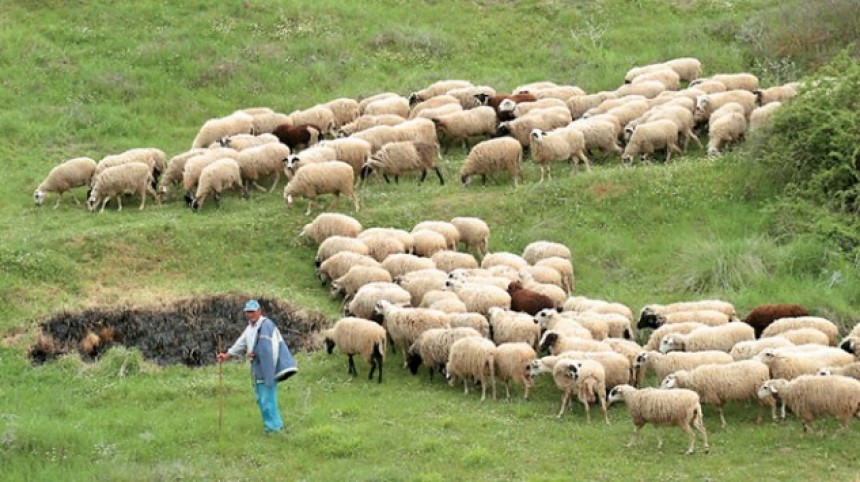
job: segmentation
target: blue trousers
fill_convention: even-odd
[[[283,430],[283,424],[279,412],[277,404],[277,383],[268,388],[264,383],[255,383],[255,394],[257,403],[261,412],[264,428],[267,433],[279,431]]]

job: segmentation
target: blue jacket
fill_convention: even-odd
[[[263,316],[260,320],[260,326],[252,351],[255,355],[251,362],[251,369],[255,382],[264,384],[271,387],[277,382],[285,380],[297,372],[297,368],[293,356],[273,321]]]

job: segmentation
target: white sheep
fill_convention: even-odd
[[[539,260],[535,263],[534,267],[549,267],[556,270],[561,275],[562,281],[562,287],[568,294],[575,290],[575,277],[573,264],[570,259],[568,259],[557,257],[550,257]]]
[[[334,159],[347,163],[352,167],[356,178],[360,175],[361,169],[370,158],[372,151],[372,146],[366,140],[355,138],[342,138],[333,140],[324,141],[319,144],[319,148],[330,148],[334,150]]]
[[[452,328],[459,327],[465,327],[472,328],[478,331],[483,337],[488,338],[490,337],[490,332],[489,323],[485,316],[479,313],[471,312],[467,312],[463,313],[449,313],[449,321]]]
[[[622,97],[632,95],[638,95],[650,99],[656,97],[664,91],[668,90],[666,85],[662,82],[658,80],[648,80],[637,83],[626,84],[620,87],[615,91],[618,97]]]
[[[749,116],[756,106],[756,100],[755,95],[750,92],[743,90],[729,90],[729,91],[697,96],[694,117],[697,123],[703,123],[707,121],[714,112],[724,105],[731,103],[737,103],[743,107],[745,118]]]
[[[386,235],[397,239],[401,241],[405,247],[407,253],[412,253],[414,246],[414,240],[412,235],[406,231],[401,229],[375,227],[366,229],[359,234],[357,238],[362,239],[366,237],[374,237],[378,235]]]
[[[815,328],[797,328],[799,329],[790,330],[783,332],[778,336],[787,340],[796,345],[800,345],[815,344],[825,346],[829,345],[830,340],[827,334]]]
[[[466,305],[469,312],[481,313],[483,315],[488,316],[490,308],[497,307],[509,309],[511,302],[511,296],[504,290],[495,286],[480,285],[451,280],[447,284],[448,289],[455,292]]]
[[[390,273],[393,278],[401,277],[410,272],[428,269],[436,269],[435,263],[430,259],[419,257],[412,254],[404,253],[402,254],[391,254],[383,260],[382,265]]]
[[[122,211],[121,199],[123,194],[139,194],[141,198],[141,211],[145,206],[147,190],[159,201],[157,194],[152,187],[153,176],[150,166],[141,162],[133,162],[108,168],[94,178],[92,188],[86,205],[90,211],[94,211],[100,202],[101,204],[100,212],[104,211],[105,206],[113,196],[117,199],[118,206],[117,211]]]
[[[653,350],[647,350],[641,352],[633,362],[633,378],[635,386],[641,386],[649,371],[653,370],[658,381],[662,381],[666,376],[679,370],[690,370],[705,364],[727,364],[735,361],[732,356],[724,352],[714,350],[695,352],[672,352],[664,354]]]
[[[572,311],[583,312],[588,311],[600,313],[615,313],[625,317],[629,320],[632,320],[632,312],[629,307],[620,303],[607,301],[598,299],[590,299],[584,296],[572,296],[565,301],[562,307],[564,311]]]
[[[356,100],[349,98],[338,98],[325,103],[323,106],[331,110],[334,115],[334,129],[339,129],[358,118],[360,114],[360,105]]]
[[[456,226],[451,223],[444,221],[431,220],[429,221],[422,221],[415,225],[412,230],[413,233],[423,229],[428,229],[437,232],[445,237],[447,249],[455,251],[460,240],[460,233]]]
[[[514,99],[504,99],[499,105],[499,115],[508,113],[512,116],[508,118],[503,117],[502,120],[510,120],[510,118],[515,118],[524,116],[535,110],[544,109],[552,107],[562,107],[567,108],[566,102],[557,98],[548,97],[532,102],[517,103]]]
[[[755,340],[754,328],[740,321],[726,324],[712,327],[708,326],[696,329],[687,334],[671,334],[664,337],[660,343],[659,352],[666,353],[673,351],[684,351],[693,352],[709,350],[718,350],[728,353],[737,342]]]
[[[759,87],[759,80],[755,75],[747,73],[738,73],[734,74],[719,74],[709,77],[710,80],[719,82],[726,86],[730,90],[743,90],[751,92],[755,92]],[[694,88],[697,84],[694,82],[689,85]]]
[[[353,202],[356,212],[359,212],[359,201],[353,190],[353,171],[349,165],[341,162],[332,161],[308,165],[298,170],[293,178],[284,188],[284,198],[288,206],[293,205],[293,196],[300,196],[308,199],[308,207],[305,215],[310,215],[316,196],[324,194],[335,194],[334,198],[326,209],[329,210],[335,206],[341,194],[347,195]]]
[[[351,267],[343,276],[332,281],[331,288],[331,293],[332,297],[342,295],[344,298],[344,305],[349,301],[362,286],[374,282],[393,282],[390,273],[380,266],[366,266],[359,265]]]
[[[641,311],[650,311],[663,314],[682,311],[691,311],[710,310],[721,311],[736,319],[736,311],[734,306],[728,302],[720,300],[699,300],[697,301],[679,302],[666,305],[656,304],[645,305]]]
[[[398,94],[393,92],[384,92],[382,93],[374,94],[359,101],[359,108],[361,115],[365,115],[365,110],[368,105],[378,100],[387,98],[402,97]]]
[[[232,187],[242,189],[242,179],[240,165],[233,159],[225,158],[214,162],[202,170],[192,206],[193,211],[198,211],[202,206],[209,195],[214,193],[214,197],[217,205],[220,206],[220,196],[223,191]]]
[[[571,113],[573,119],[579,119],[588,111],[599,106],[604,101],[610,99],[615,99],[618,95],[614,92],[608,91],[598,92],[598,93],[572,97],[567,100],[566,104]]]
[[[496,130],[496,136],[510,136],[517,140],[523,147],[528,148],[531,142],[531,134],[533,130],[538,129],[548,131],[566,126],[572,122],[572,118],[568,109],[559,107],[543,109],[533,111],[522,117],[509,121],[500,123]]]
[[[425,88],[412,93],[409,97],[409,104],[416,104],[427,100],[434,97],[446,94],[452,90],[473,87],[471,82],[464,80],[442,80],[436,82]]]
[[[736,343],[732,348],[729,353],[735,361],[739,361],[753,358],[767,348],[782,348],[796,345],[782,336],[775,336]]]
[[[403,242],[395,237],[383,234],[366,234],[362,233],[360,240],[366,244],[368,248],[368,255],[381,263],[385,259],[390,255],[395,254],[405,254],[407,250]]]
[[[448,90],[446,94],[447,95],[455,97],[459,102],[462,109],[472,109],[480,106],[480,103],[476,97],[478,95],[492,97],[497,95],[497,91],[493,88],[485,85],[481,85],[477,86],[471,86]]]
[[[525,343],[532,347],[533,349],[537,347],[540,336],[540,327],[530,315],[522,313],[510,311],[504,308],[494,306],[488,309],[488,317],[491,339],[498,345],[505,343]]]
[[[405,354],[408,349],[424,331],[433,328],[449,328],[448,317],[446,313],[436,310],[421,308],[403,307],[385,299],[381,299],[376,302],[374,310],[376,315],[382,318],[383,324],[392,342],[392,351],[396,352],[395,347],[400,347]]]
[[[499,252],[490,253],[485,256],[481,263],[481,268],[487,269],[496,266],[507,266],[518,272],[518,271],[527,267],[530,265],[524,258],[516,254],[508,252],[498,251]]]
[[[476,217],[455,217],[450,221],[456,228],[460,234],[460,242],[464,243],[466,248],[471,248],[475,250],[480,258],[488,253],[490,232],[490,228],[484,220]]]
[[[723,312],[712,310],[681,311],[669,313],[658,313],[648,310],[643,310],[640,314],[639,320],[637,324],[637,328],[659,328],[667,324],[674,324],[694,322],[704,324],[710,326],[716,326],[726,324],[732,319]]]
[[[769,123],[771,118],[776,111],[782,107],[782,102],[772,102],[757,108],[750,113],[749,128],[750,132],[760,129]]]
[[[369,129],[373,127],[382,125],[387,126],[393,126],[404,122],[407,120],[399,115],[387,114],[382,115],[363,115],[348,124],[341,127],[338,132],[338,137],[345,137]]]
[[[410,301],[413,306],[419,306],[425,295],[431,291],[440,291],[446,289],[447,275],[445,272],[434,268],[409,272],[399,277],[395,277],[395,282],[408,292],[410,293]]]
[[[440,170],[436,165],[437,151],[437,144],[431,143],[404,141],[387,143],[368,159],[361,171],[361,177],[364,182],[372,172],[380,172],[388,180],[387,176],[392,174],[395,178],[395,182],[399,182],[400,175],[408,172],[421,171],[419,183],[423,182],[426,177],[428,170],[433,169],[440,181],[440,185],[444,185],[444,179]]]
[[[409,101],[405,98],[397,96],[399,97],[388,97],[373,101],[365,106],[362,113],[366,115],[396,115],[405,118],[407,118],[409,114]]]
[[[469,148],[468,139],[475,137],[489,137],[495,133],[497,119],[495,110],[487,105],[476,108],[453,113],[444,116],[432,118],[435,127],[441,138],[446,140],[444,152],[446,155],[452,142],[462,141],[467,149]]]
[[[441,251],[438,251],[431,256],[431,258],[439,270],[449,272],[455,269],[469,269],[478,267],[478,261],[471,254],[456,252],[458,251],[445,250]]]
[[[860,380],[860,362],[856,362],[838,367],[826,367],[820,368],[817,374],[823,376],[843,376],[855,379],[856,380]]]
[[[75,203],[79,205],[80,202],[71,190],[76,187],[87,186],[91,183],[92,178],[96,171],[97,164],[95,160],[87,157],[81,157],[68,160],[59,165],[54,167],[34,191],[35,205],[42,206],[46,192],[55,192],[59,194],[56,202],[53,207],[55,209],[59,206],[64,192],[71,191]]]
[[[320,213],[312,222],[305,225],[299,235],[300,236],[311,240],[318,245],[331,236],[339,236],[353,238],[357,237],[362,231],[362,226],[360,222],[350,216],[338,213]]]
[[[201,154],[188,159],[183,168],[182,181],[186,204],[190,206],[193,201],[193,194],[196,189],[201,173],[204,168],[217,160],[225,158],[238,159],[239,151],[226,148],[215,148],[207,150]]]
[[[630,83],[635,84],[650,81],[659,81],[670,91],[675,91],[679,90],[681,86],[680,82],[681,82],[680,76],[673,69],[666,67],[665,69],[661,69],[641,74],[633,78]]]
[[[241,111],[237,111],[226,117],[208,119],[203,125],[196,136],[190,148],[204,148],[224,137],[227,137],[238,134],[253,134],[253,116]]]
[[[261,135],[270,133],[280,126],[285,125],[292,126],[293,124],[288,115],[278,112],[273,111],[269,112],[249,113],[246,108],[245,113],[252,115],[252,134]]]
[[[533,379],[530,374],[529,367],[532,361],[536,360],[536,353],[532,347],[526,343],[515,342],[513,343],[502,343],[497,346],[494,358],[495,368],[495,375],[497,379],[505,384],[506,398],[510,400],[510,391],[509,387],[511,381],[524,387],[524,393],[523,398],[528,399],[529,391],[533,386]]]
[[[430,257],[437,252],[447,250],[448,243],[445,237],[437,232],[429,229],[420,229],[411,233],[414,240],[414,246],[413,251],[417,256]]]
[[[542,352],[548,352],[552,355],[557,355],[569,351],[596,352],[612,352],[611,346],[602,342],[595,340],[569,336],[555,330],[546,330],[540,338],[539,349]]]
[[[260,146],[260,145],[279,142],[279,139],[275,135],[268,133],[258,135],[244,134],[239,134],[219,139],[217,147],[224,147],[234,149],[240,151],[248,148]]]
[[[672,151],[682,155],[683,152],[678,145],[678,130],[677,126],[673,121],[666,119],[659,119],[639,125],[633,132],[629,142],[623,152],[622,157],[622,161],[631,166],[634,156],[639,155],[643,161],[651,154],[660,149],[665,149],[666,153],[666,163],[670,160]]]
[[[576,390],[576,383],[571,368],[577,361],[570,359],[559,359],[553,367],[551,372],[556,386],[562,393],[561,406],[556,418],[561,418],[571,398]]]
[[[426,110],[430,110],[445,106],[456,106],[459,112],[463,110],[458,99],[452,96],[445,94],[435,96],[414,105],[410,108],[409,117],[411,119],[416,117],[424,111]]]
[[[207,149],[194,149],[178,154],[170,159],[165,171],[161,177],[158,191],[163,201],[166,197],[171,187],[181,184],[183,180],[184,168],[187,161],[207,151]]]
[[[606,401],[606,380],[605,371],[603,365],[597,361],[585,359],[586,360],[575,360],[568,368],[574,380],[574,389],[577,393],[577,397],[584,405],[588,423],[591,423],[590,410],[589,404],[594,401],[598,401],[602,410],[606,424],[609,425]]]
[[[330,356],[335,346],[349,358],[348,373],[357,376],[357,371],[352,357],[358,353],[370,366],[368,380],[372,380],[374,371],[378,368],[378,383],[382,382],[382,367],[386,352],[386,333],[384,328],[375,322],[364,319],[347,317],[341,319],[330,329],[323,332],[327,352]]]
[[[551,257],[557,257],[569,260],[572,258],[570,249],[566,246],[560,243],[542,240],[533,242],[529,244],[524,248],[522,257],[528,264],[533,265],[543,259]]]
[[[691,82],[697,79],[701,75],[702,69],[701,61],[692,57],[680,58],[672,59],[662,64],[672,69],[679,75],[680,79],[687,82]]]
[[[783,379],[776,379],[767,381],[762,384],[758,393],[760,398],[765,399],[772,397],[777,399],[782,405],[783,418],[786,405],[802,421],[804,432],[811,431],[811,421],[819,415],[826,414],[832,415],[840,421],[842,431],[846,429],[851,418],[860,416],[860,381],[845,377],[806,375],[790,381]]]
[[[267,143],[262,145],[245,149],[239,152],[237,161],[241,171],[242,179],[244,183],[243,191],[247,194],[250,183],[262,191],[267,191],[257,184],[257,180],[274,176],[274,180],[268,192],[272,192],[278,184],[284,163],[290,154],[290,148],[280,143]]]
[[[565,300],[569,292],[565,288],[565,282],[561,273],[553,267],[549,266],[529,266],[518,271],[518,278],[523,284],[527,284],[526,280],[533,281],[544,284],[551,284],[561,288],[564,293],[561,302]]]
[[[850,354],[830,351],[825,349],[815,351],[801,352],[784,351],[787,349],[779,349],[767,348],[753,358],[764,363],[770,367],[771,378],[783,378],[789,380],[805,375],[809,375],[817,373],[819,369],[830,366],[836,367],[850,364],[855,361]]]
[[[837,325],[829,320],[820,317],[804,316],[803,317],[783,318],[776,320],[765,329],[760,336],[767,337],[781,334],[787,331],[802,328],[814,328],[826,334],[829,340],[829,345],[834,346],[837,344],[839,333]]]
[[[297,126],[305,124],[315,126],[323,135],[335,135],[334,129],[336,124],[336,118],[332,109],[324,105],[316,105],[308,109],[295,111],[289,114],[288,118],[292,125]]]
[[[337,153],[333,147],[315,145],[296,154],[290,154],[287,158],[283,165],[283,170],[288,180],[292,179],[297,171],[306,165],[340,160],[336,159]]]
[[[730,401],[748,401],[755,400],[760,402],[760,409],[755,423],[761,422],[764,405],[757,396],[757,392],[760,386],[771,377],[767,366],[757,360],[746,360],[724,364],[710,364],[702,365],[690,370],[680,370],[666,376],[661,384],[661,388],[666,389],[686,388],[694,391],[699,394],[701,403],[716,405],[720,417],[722,429],[727,426],[723,411],[723,405]]]
[[[545,176],[551,180],[551,162],[556,161],[574,160],[573,170],[578,169],[580,158],[590,171],[590,162],[585,154],[585,139],[581,131],[574,129],[557,129],[548,133],[540,129],[534,129],[531,133],[531,155],[534,162],[540,166],[541,177],[539,182],[543,182]]]
[[[343,276],[354,266],[380,266],[378,262],[369,256],[349,251],[341,251],[334,254],[327,259],[321,262],[320,266],[316,269],[317,276],[323,285],[329,281],[335,280]],[[362,316],[369,319],[369,316]]]
[[[695,448],[696,437],[690,426],[691,424],[702,435],[705,453],[709,452],[709,448],[700,399],[697,393],[691,390],[682,389],[674,390],[664,390],[649,388],[638,390],[629,385],[621,385],[612,389],[607,397],[610,405],[615,402],[622,401],[626,404],[635,428],[634,433],[627,447],[632,447],[637,441],[639,432],[644,425],[650,422],[656,425],[676,425],[688,434],[690,442],[686,455],[692,454]],[[658,434],[658,449],[662,447],[662,440]]]
[[[408,292],[396,284],[383,282],[374,282],[363,286],[358,290],[353,298],[345,308],[345,312],[351,316],[369,319],[374,319],[374,321],[381,322],[381,318],[375,314],[376,303],[380,300],[386,300],[392,303],[407,307],[411,298]]]
[[[449,358],[451,345],[459,339],[469,337],[481,337],[480,333],[472,328],[466,327],[453,327],[449,328],[432,328],[425,331],[415,340],[409,348],[406,355],[406,364],[412,374],[416,375],[421,365],[427,366],[429,370],[430,381],[432,382],[434,373],[437,370],[444,375],[444,370]]]
[[[469,186],[469,178],[473,175],[482,175],[482,184],[486,185],[486,176],[500,171],[506,171],[513,180],[515,188],[518,184],[518,179],[522,181],[521,167],[523,155],[522,146],[517,140],[507,137],[502,137],[481,142],[472,147],[460,171],[461,181],[464,187]]]
[[[714,156],[719,154],[721,148],[730,144],[742,141],[748,128],[748,123],[743,113],[733,112],[729,112],[721,115],[721,111],[735,105],[739,105],[735,103],[731,103],[725,105],[713,113],[709,121],[709,140],[707,148],[709,156]]]
[[[454,386],[458,378],[463,380],[465,395],[469,393],[469,378],[474,379],[481,384],[482,390],[481,402],[485,400],[488,383],[492,387],[493,398],[496,399],[495,374],[495,357],[496,345],[491,341],[482,337],[465,337],[454,342],[451,346],[449,353],[449,359],[446,365],[446,375],[450,386]]]

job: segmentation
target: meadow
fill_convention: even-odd
[[[558,393],[549,379],[541,379],[532,400],[486,401],[401,369],[401,354],[388,357],[382,385],[366,381],[367,366],[358,361],[359,378],[347,377],[345,356],[305,350],[297,356],[301,372],[279,389],[287,433],[273,437],[263,436],[244,365],[224,365],[222,428],[218,423],[218,367],[154,366],[133,350],[113,349],[94,364],[72,355],[35,367],[26,356],[41,321],[59,310],[150,304],[196,295],[239,293],[279,298],[337,319],[339,305],[313,275],[314,248],[296,236],[307,221],[302,203],[288,210],[278,192],[245,200],[232,195],[194,215],[177,200],[94,215],[67,199],[59,209],[33,207],[32,192],[54,163],[77,156],[99,157],[134,147],[155,146],[172,155],[187,149],[203,121],[246,107],[270,106],[284,113],[342,96],[359,98],[387,90],[406,94],[442,78],[462,78],[504,90],[541,78],[579,85],[589,92],[617,87],[630,66],[681,56],[699,57],[706,73],[752,71],[768,86],[813,73],[846,40],[839,33],[857,31],[844,2],[834,2],[829,14],[816,9],[809,18],[833,27],[816,36],[782,1],[564,1],[292,2],[69,2],[7,1],[0,15],[0,132],[0,151],[6,167],[0,189],[0,452],[4,480],[254,480],[274,477],[290,480],[620,480],[745,480],[858,479],[858,424],[837,435],[834,421],[818,422],[819,433],[804,436],[798,421],[754,425],[755,407],[736,404],[727,410],[728,429],[719,429],[714,410],[704,409],[712,453],[682,457],[687,439],[676,429],[664,431],[665,446],[658,450],[653,428],[647,427],[637,449],[624,448],[633,427],[623,406],[610,409],[611,425],[587,424],[578,404],[557,421]],[[457,179],[465,151],[455,148],[442,162],[446,185],[407,178],[395,185],[375,181],[359,190],[363,209],[356,215],[343,199],[338,209],[371,226],[410,228],[419,221],[466,215],[483,217],[492,228],[490,250],[519,252],[531,241],[546,239],[566,244],[573,251],[578,294],[622,302],[636,310],[647,303],[709,298],[730,300],[742,315],[761,302],[800,303],[848,328],[860,320],[859,260],[815,233],[785,231],[788,222],[768,207],[782,189],[743,149],[712,159],[696,148],[674,161],[622,169],[615,157],[572,176],[559,164],[552,180],[538,185],[539,170],[527,162],[524,183],[515,189],[505,175],[463,189]]]

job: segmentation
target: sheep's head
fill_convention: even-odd
[[[414,92],[409,95],[408,100],[410,106],[413,106],[418,103],[421,102],[421,98],[417,92]]]
[[[641,368],[646,362],[648,358],[648,353],[647,351],[643,351],[638,354],[634,360],[633,367],[635,369],[641,369]]]
[[[191,204],[192,211],[195,212],[199,211],[199,210],[201,206],[200,201],[197,199],[193,199],[192,203]]]
[[[524,288],[521,282],[517,281],[511,281],[507,288],[507,293],[511,294],[524,289]]]
[[[228,136],[224,136],[218,139],[218,143],[220,147],[227,147],[227,148],[231,147],[231,140]]]
[[[701,95],[696,98],[695,111],[697,113],[703,111],[705,111],[710,103],[710,97],[707,95]]]
[[[474,98],[478,101],[480,105],[487,105],[490,97],[491,97],[489,94],[485,93],[476,93],[478,94],[474,94]]]
[[[183,196],[186,207],[192,207],[192,205],[194,201],[194,196],[193,194],[190,190],[185,192]]]
[[[683,351],[684,344],[683,342],[683,338],[675,335],[668,335],[663,338],[660,343],[659,347],[659,351],[664,354],[668,353],[672,351]]]
[[[470,183],[470,181],[469,176],[464,174],[464,175],[461,176],[461,183],[463,187],[468,187]]]
[[[512,111],[516,108],[516,104],[517,105],[515,101],[511,99],[504,99],[499,105],[499,112],[503,112]]]
[[[629,154],[623,154],[622,157],[622,163],[628,167],[632,165],[633,161],[633,156]]]
[[[631,385],[619,385],[611,389],[607,397],[607,405],[610,405],[616,402],[624,401],[627,394],[636,390]]]
[[[41,206],[43,203],[45,197],[45,193],[39,189],[34,190],[34,201],[37,206]]]
[[[96,208],[98,203],[98,194],[94,189],[93,191],[90,195],[87,200],[87,207],[89,211],[95,211]]]
[[[414,342],[410,347],[407,354],[406,363],[410,371],[414,375],[416,375],[423,361],[418,348]]]
[[[539,351],[545,352],[557,342],[559,337],[558,333],[550,330],[550,331],[545,332],[539,344]]]
[[[649,309],[645,308],[640,314],[639,320],[637,324],[637,328],[658,328],[658,314],[654,312]]]
[[[540,142],[546,135],[546,134],[543,130],[539,129],[536,128],[531,131],[530,136],[532,138],[532,142]]]
[[[776,351],[772,348],[767,348],[762,351],[754,358],[759,361],[766,364],[772,362],[776,357]]]
[[[543,365],[539,359],[536,359],[531,361],[527,367],[527,372],[530,379],[533,380],[536,376],[545,371]]]
[[[719,150],[715,147],[709,147],[707,151],[707,155],[711,157],[715,157],[719,155]]]
[[[324,341],[326,348],[327,354],[331,355],[335,346],[335,342],[334,341],[331,337],[327,335],[324,340]]]
[[[333,281],[331,285],[330,292],[331,297],[336,297],[345,292],[344,291],[343,286],[339,283],[337,281]]]
[[[752,92],[755,94],[756,98],[756,105],[761,106],[762,104],[763,97],[763,93],[761,89],[757,89]]]
[[[380,316],[385,316],[386,312],[393,304],[387,300],[382,299],[377,301],[374,306],[374,314]]]
[[[510,134],[511,132],[509,122],[501,122],[497,127],[496,132],[496,136],[499,137],[506,136]]]
[[[828,376],[832,375],[832,368],[830,367],[823,367],[818,370],[817,375],[822,376]]]
[[[534,317],[535,322],[543,328],[547,327],[546,326],[547,320],[554,315],[559,314],[557,310],[553,308],[544,308],[537,312]]]
[[[660,388],[663,389],[672,389],[677,387],[677,375],[673,373],[666,376],[661,383]]]
[[[839,346],[843,350],[849,353],[856,355],[856,345],[855,340],[849,337],[844,340]]]

